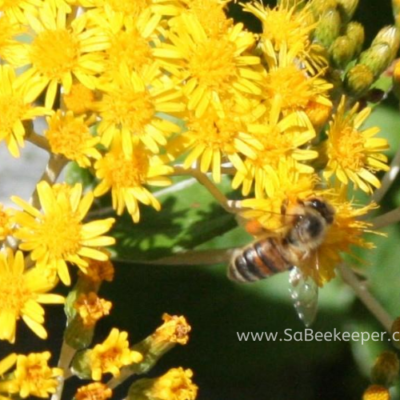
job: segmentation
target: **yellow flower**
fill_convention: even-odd
[[[390,400],[391,398],[389,390],[385,387],[380,385],[372,385],[367,388],[363,394],[362,400]]]
[[[9,209],[4,209],[3,205],[0,202],[0,242],[5,240],[7,236],[11,235],[13,230],[12,223],[12,218],[13,210]]]
[[[109,260],[104,261],[100,261],[92,259],[86,259],[88,265],[85,269],[85,271],[79,271],[80,278],[84,279],[91,282],[96,287],[100,285],[102,281],[106,281],[110,282],[113,281],[114,277],[115,270],[113,265],[111,261]],[[110,257],[110,253],[106,252],[107,256]]]
[[[104,316],[109,315],[112,305],[112,303],[103,299],[99,298],[96,293],[92,292],[87,293],[89,294],[81,294],[74,304],[74,307],[82,320],[85,327],[91,327],[95,325],[98,320]]]
[[[284,46],[278,54],[274,54],[268,61],[268,72],[263,81],[263,97],[268,100],[279,96],[281,100],[281,107],[284,114],[299,110],[306,111],[310,106],[314,106],[315,103],[332,109],[332,104],[328,97],[329,91],[333,85],[316,76],[311,76],[304,68],[300,68],[296,54],[296,48],[288,52]]]
[[[17,359],[17,353],[12,353],[0,361],[0,378],[1,376],[0,385],[0,400],[9,400],[11,394],[14,394],[18,392],[18,385],[16,382],[8,372],[16,363]],[[6,378],[4,375],[7,373]]]
[[[103,71],[103,55],[99,52],[108,46],[107,38],[99,27],[86,29],[86,19],[85,14],[74,19],[71,24],[67,27],[67,14],[64,8],[53,8],[46,2],[39,8],[37,18],[34,13],[29,15],[29,24],[35,34],[26,54],[26,64],[31,65],[21,76],[22,81],[31,98],[35,98],[46,88],[45,106],[52,109],[58,89],[58,85],[62,84],[64,93],[70,92],[74,77],[90,89],[94,89],[96,84],[95,75]]]
[[[37,267],[26,270],[22,252],[18,251],[14,255],[10,249],[5,256],[4,252],[0,254],[0,339],[14,343],[16,334],[16,323],[21,317],[24,321],[34,333],[43,339],[47,338],[47,332],[43,326],[44,320],[44,310],[39,303],[49,304],[50,303],[60,304],[64,302],[64,298],[61,296],[47,293],[56,286],[57,280],[54,276],[50,277],[43,274]]]
[[[198,118],[202,116],[210,105],[214,105],[216,109],[220,108],[221,97],[224,97],[230,93],[244,93],[252,95],[261,95],[261,90],[259,85],[263,74],[253,68],[261,63],[259,57],[245,54],[255,43],[254,34],[243,30],[243,24],[237,24],[227,29],[224,33],[217,36],[208,36],[205,30],[198,19],[194,14],[185,13],[176,18],[168,35],[168,42],[162,44],[154,50],[154,55],[159,58],[165,68],[175,77],[184,83],[183,92],[187,98],[189,110],[193,110]]]
[[[91,122],[85,121],[84,116],[76,117],[70,111],[64,114],[59,110],[51,116],[47,118],[48,128],[45,132],[45,135],[48,140],[52,153],[64,155],[68,160],[76,161],[79,166],[83,168],[88,168],[91,164],[90,158],[94,159],[98,159],[102,156],[99,151],[94,147],[99,143],[100,139],[91,135],[88,125]]]
[[[114,222],[113,218],[92,221],[87,223],[82,222],[91,206],[94,198],[93,193],[89,192],[82,198],[82,185],[78,184],[72,187],[56,185],[52,187],[45,181],[41,181],[37,186],[38,195],[43,211],[41,212],[18,197],[14,196],[13,201],[25,210],[16,212],[15,220],[19,226],[14,236],[21,240],[20,248],[25,251],[31,251],[30,255],[39,268],[57,272],[64,284],[69,285],[70,279],[67,262],[77,265],[81,269],[85,270],[88,264],[83,257],[104,261],[108,259],[108,255],[97,248],[115,244],[114,238],[102,235],[108,231]]]
[[[128,395],[128,400],[195,400],[197,396],[198,388],[192,381],[193,372],[189,369],[184,370],[182,367],[170,369],[167,373],[160,377],[152,379],[142,379],[133,383],[129,390]]]
[[[33,120],[37,116],[45,115],[48,112],[42,107],[34,107],[31,103],[34,99],[25,93],[21,88],[21,78],[16,76],[14,69],[8,65],[0,65],[0,141],[5,140],[9,151],[15,158],[20,156],[19,147],[24,147],[24,138],[26,131],[24,124],[25,121]]]
[[[79,82],[72,84],[70,92],[68,94],[64,93],[62,96],[65,104],[68,110],[72,111],[76,115],[87,113],[93,111],[95,107],[95,92]]]
[[[99,382],[95,382],[81,387],[78,389],[74,397],[77,400],[105,400],[112,397],[112,390],[104,384]]]
[[[110,373],[114,376],[119,376],[121,367],[129,365],[133,363],[137,363],[141,362],[143,357],[139,352],[129,350],[129,343],[127,339],[128,335],[127,332],[121,332],[114,327],[104,342],[95,346],[92,350],[89,350],[89,367],[91,371],[93,380],[97,381],[101,380],[103,374]]]
[[[272,9],[268,6],[264,6],[262,2],[250,2],[243,5],[243,10],[253,14],[261,21],[263,30],[261,36],[262,49],[267,57],[273,57],[275,52],[279,52],[284,47],[290,50],[296,46],[298,50],[297,56],[306,50],[310,43],[309,37],[316,25],[309,4],[304,7],[299,7],[300,1],[289,2],[284,0],[279,2],[279,5]]]
[[[380,180],[373,174],[379,171],[388,171],[387,157],[380,152],[389,148],[386,139],[373,137],[379,132],[379,127],[373,127],[362,130],[359,129],[371,112],[371,108],[365,108],[357,114],[359,106],[357,103],[350,111],[346,112],[346,98],[342,97],[336,113],[328,131],[328,140],[326,141],[324,149],[328,158],[328,163],[323,173],[324,177],[328,180],[331,176],[335,176],[344,186],[352,181],[356,187],[368,193],[372,192],[372,187],[380,188]]]
[[[98,105],[98,109],[101,120],[98,131],[102,138],[102,143],[108,147],[116,139],[121,139],[125,153],[128,155],[132,153],[134,145],[140,141],[144,143],[146,147],[154,153],[159,153],[159,145],[164,146],[167,142],[167,138],[171,133],[180,131],[178,126],[160,117],[160,113],[176,113],[184,110],[184,104],[177,101],[181,95],[175,88],[175,84],[165,82],[165,87],[157,88],[150,84],[157,78],[158,70],[157,66],[153,64],[154,68],[147,70],[146,76],[140,76],[136,71],[131,71],[125,66],[121,66],[119,73],[115,75],[113,81],[100,86],[104,94]]]
[[[172,172],[172,168],[164,164],[160,157],[153,155],[140,144],[134,146],[130,155],[126,155],[119,141],[115,141],[113,146],[106,154],[106,155],[95,163],[96,175],[101,181],[94,191],[95,196],[101,196],[111,190],[112,194],[112,204],[118,215],[122,214],[126,206],[134,222],[138,222],[140,217],[139,202],[153,207],[157,210],[160,210],[160,203],[143,185],[164,186],[170,185],[170,180],[164,176]]]
[[[54,394],[59,383],[59,378],[63,377],[63,370],[59,368],[52,368],[48,366],[48,361],[52,355],[47,351],[42,353],[31,353],[26,356],[22,355],[17,355],[17,365],[14,373],[14,377],[19,386],[19,396],[22,398],[26,398],[30,396],[34,396],[44,398],[48,398],[50,394]]]
[[[247,158],[244,163],[246,167],[247,171],[238,170],[232,182],[232,187],[235,189],[242,185],[242,192],[245,196],[249,194],[254,184],[256,197],[261,198],[266,194],[271,197],[278,180],[277,172],[281,163],[290,163],[295,162],[295,168],[301,173],[313,173],[313,168],[303,163],[318,157],[316,152],[303,147],[315,137],[315,132],[307,116],[302,112],[295,112],[281,118],[281,110],[280,99],[278,95],[274,100],[269,114],[261,121],[247,126],[248,131],[253,138],[253,144],[259,143],[255,149],[256,156],[252,158]]]
[[[363,238],[363,234],[371,229],[372,224],[359,219],[376,207],[373,203],[364,207],[354,208],[352,203],[327,194],[326,198],[335,209],[334,221],[328,230],[324,241],[318,249],[318,252],[310,258],[304,260],[302,264],[298,265],[306,276],[310,276],[319,286],[323,286],[327,282],[335,277],[335,268],[338,263],[343,261],[342,253],[346,253],[350,256],[353,256],[352,249],[354,246],[363,248],[372,249],[374,245]]]
[[[0,0],[0,11],[12,21],[14,22],[27,23],[27,16],[31,15],[35,15],[37,6],[41,6],[42,2],[41,0]]]
[[[241,155],[251,158],[256,158],[256,153],[251,145],[252,137],[247,131],[247,123],[256,121],[265,111],[265,107],[258,100],[248,101],[245,98],[232,100],[223,101],[223,108],[217,111],[213,107],[209,107],[200,119],[191,113],[186,124],[188,131],[183,133],[174,139],[168,144],[167,148],[175,157],[181,155],[183,151],[190,151],[183,164],[184,168],[190,168],[195,161],[198,160],[201,173],[207,173],[211,168],[213,178],[215,182],[220,182],[221,178],[221,165],[227,158],[233,165],[236,169],[241,170],[244,174],[246,171]]]
[[[23,51],[24,46],[19,40],[15,39],[16,36],[21,35],[24,31],[20,24],[14,21],[11,21],[10,18],[3,14],[0,19],[0,58],[7,61],[14,66],[20,66],[23,62],[23,57],[24,49]]]
[[[155,332],[152,336],[152,342],[158,342],[177,343],[183,345],[187,344],[189,337],[189,332],[191,331],[191,327],[183,316],[172,316],[166,313],[162,317],[164,322]]]

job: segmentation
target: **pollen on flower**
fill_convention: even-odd
[[[57,280],[53,277],[45,276],[36,267],[25,272],[25,265],[22,252],[18,251],[14,255],[12,251],[8,250],[7,254],[0,253],[0,340],[7,340],[12,343],[15,343],[17,321],[22,317],[24,321],[34,333],[44,340],[47,336],[47,332],[43,326],[44,320],[44,310],[39,303],[54,303],[59,304],[64,302],[64,298],[58,295],[47,293],[53,289],[57,284]]]
[[[96,293],[92,292],[87,293],[89,294],[81,294],[74,304],[74,307],[77,311],[82,320],[85,327],[90,327],[94,326],[99,319],[109,314],[112,306],[112,303],[103,299],[99,298]]]
[[[112,397],[112,390],[104,384],[99,382],[95,382],[81,387],[78,389],[74,397],[77,400],[105,400]]]
[[[44,211],[40,212],[23,200],[15,196],[12,200],[25,210],[16,212],[14,217],[19,226],[14,236],[21,240],[20,248],[31,253],[31,258],[37,262],[37,266],[45,270],[57,271],[61,279],[66,285],[70,285],[70,279],[67,262],[73,263],[84,270],[87,266],[87,262],[83,257],[91,258],[104,261],[108,259],[107,255],[96,248],[115,244],[115,239],[104,235],[111,227],[115,220],[111,218],[83,223],[82,221],[94,200],[93,193],[89,192],[82,198],[82,185],[78,184],[72,187],[56,185],[52,188],[46,181],[41,181],[37,186],[39,199]]]
[[[143,357],[139,352],[130,350],[129,347],[129,343],[127,339],[128,335],[127,332],[120,332],[117,328],[113,328],[106,340],[101,344],[96,345],[89,353],[90,369],[92,372],[92,379],[97,381],[101,380],[103,374],[110,373],[114,376],[119,376],[121,367],[129,365],[133,363],[138,363],[142,361]]]
[[[31,353],[26,356],[22,355],[17,355],[17,365],[14,374],[15,379],[19,386],[19,393],[20,397],[25,398],[32,396],[47,398],[50,394],[54,394],[59,383],[58,377],[59,378],[63,376],[63,370],[59,368],[53,368],[49,367],[48,362],[51,356],[50,352],[47,351],[42,353]]]
[[[71,111],[64,114],[59,110],[54,114],[47,118],[48,128],[45,132],[45,135],[48,140],[51,150],[55,154],[61,154],[70,160],[76,161],[79,166],[86,168],[91,165],[91,159],[98,159],[102,156],[95,146],[99,143],[100,138],[92,136],[86,121],[83,116],[79,117],[75,117]]]

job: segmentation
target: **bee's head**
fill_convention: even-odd
[[[328,203],[322,199],[320,198],[313,198],[303,201],[303,203],[306,208],[310,208],[314,210],[320,214],[326,222],[329,225],[333,223],[334,216],[335,212],[333,207]]]

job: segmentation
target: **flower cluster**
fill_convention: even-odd
[[[275,8],[254,0],[240,6],[261,22],[262,32],[257,35],[227,16],[226,9],[231,0],[30,0],[0,2],[0,139],[13,157],[20,157],[27,140],[50,153],[48,165],[29,202],[13,195],[12,199],[19,209],[0,208],[0,339],[15,343],[17,322],[21,318],[38,337],[46,338],[43,303],[66,303],[67,324],[64,343],[78,353],[72,362],[73,374],[99,381],[109,372],[118,380],[122,370],[138,374],[147,372],[162,355],[177,344],[186,344],[190,328],[184,317],[164,315],[164,324],[151,336],[130,348],[126,332],[113,328],[107,340],[90,348],[97,320],[109,314],[112,304],[97,295],[102,280],[111,281],[114,273],[107,247],[116,243],[110,234],[115,218],[96,219],[92,206],[107,204],[107,197],[117,217],[127,212],[134,223],[140,223],[142,206],[149,206],[158,211],[163,207],[152,188],[169,186],[177,175],[191,175],[202,182],[226,209],[238,215],[254,236],[286,234],[291,210],[313,198],[323,199],[334,211],[334,218],[317,250],[303,253],[297,267],[320,287],[333,278],[343,253],[352,254],[352,246],[372,248],[362,235],[371,225],[360,218],[375,207],[373,203],[357,208],[351,199],[358,190],[370,196],[381,184],[377,174],[387,170],[387,140],[377,137],[379,129],[362,126],[372,110],[365,105],[372,85],[395,58],[400,42],[400,35],[394,26],[381,29],[369,48],[362,52],[364,33],[362,25],[352,20],[355,7],[344,7],[340,1],[279,1]],[[0,363],[0,392],[9,395],[46,397],[56,392],[63,370],[47,366],[50,354],[11,355]],[[132,385],[128,398],[145,399],[196,399],[197,386],[191,382],[192,371],[176,367],[159,378],[139,380]],[[91,177],[90,185],[55,183],[65,166],[74,162]],[[110,388],[98,382],[77,390],[76,399],[112,397]],[[52,292],[60,281],[69,287],[74,281],[70,266],[78,267],[78,281],[66,298]],[[225,179],[240,199],[233,208],[216,186]],[[67,370],[73,357],[63,360],[59,363]]]

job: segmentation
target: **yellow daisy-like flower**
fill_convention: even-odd
[[[22,252],[18,251],[14,255],[10,249],[6,254],[0,252],[0,339],[14,343],[16,334],[16,323],[21,317],[24,321],[34,333],[43,339],[47,338],[47,332],[43,326],[44,320],[44,310],[39,303],[49,304],[48,303],[62,304],[64,300],[63,296],[47,293],[56,286],[57,282],[54,275],[51,277],[43,274],[37,267],[26,270]]]
[[[94,89],[96,84],[95,75],[103,71],[103,54],[100,52],[109,46],[108,39],[100,28],[86,28],[86,18],[85,14],[76,18],[67,27],[67,14],[64,8],[54,8],[45,2],[38,10],[38,16],[29,14],[29,25],[36,34],[28,48],[25,62],[31,66],[21,76],[23,84],[31,97],[35,98],[46,88],[45,106],[52,109],[58,89],[58,85],[62,84],[64,93],[70,92],[74,77],[90,89]]]
[[[139,202],[153,207],[157,210],[160,210],[160,203],[143,185],[163,186],[167,186],[172,182],[164,176],[172,172],[172,167],[165,165],[161,158],[152,154],[140,144],[134,146],[130,155],[126,155],[119,141],[116,141],[106,155],[95,163],[96,175],[101,181],[94,191],[96,197],[101,196],[111,190],[112,194],[112,204],[118,215],[122,214],[126,206],[134,222],[138,222],[140,217],[139,206]]]
[[[63,370],[60,368],[53,368],[49,367],[48,362],[51,356],[50,352],[47,351],[42,353],[31,353],[26,356],[22,355],[17,355],[17,364],[16,369],[13,375],[15,380],[19,386],[19,396],[22,398],[26,398],[30,396],[34,396],[42,398],[48,398],[50,394],[55,394],[60,379],[63,375]]]
[[[34,99],[25,93],[21,88],[21,78],[16,76],[14,69],[8,65],[0,65],[0,141],[5,140],[9,151],[14,157],[19,157],[20,153],[19,148],[24,146],[24,138],[26,131],[23,122],[35,119],[35,117],[44,115],[48,112],[42,107],[35,107],[31,104]]]
[[[233,92],[257,95],[261,95],[260,83],[264,72],[253,68],[261,63],[259,57],[245,54],[247,50],[254,46],[255,39],[253,34],[244,30],[242,24],[237,24],[227,29],[224,33],[217,36],[209,36],[198,19],[194,14],[185,13],[176,18],[168,36],[168,42],[162,44],[154,50],[154,55],[159,58],[165,68],[174,76],[184,83],[183,92],[187,98],[189,110],[193,110],[198,118],[202,116],[210,105],[214,105],[217,109],[221,108],[220,99]]]
[[[25,23],[27,22],[27,15],[35,15],[37,11],[37,7],[41,6],[42,2],[41,0],[0,0],[0,11],[12,21],[14,22]]]
[[[102,156],[95,146],[100,143],[100,138],[93,136],[90,132],[88,124],[91,122],[85,121],[84,116],[76,117],[70,111],[64,114],[59,110],[54,114],[47,118],[48,128],[45,132],[45,135],[48,140],[52,153],[64,155],[68,160],[76,161],[79,166],[83,168],[88,168],[91,164],[91,159],[98,159]]]
[[[14,66],[18,66],[23,64],[23,57],[20,56],[23,52],[24,45],[18,40],[14,38],[21,35],[24,31],[20,24],[16,22],[12,22],[6,15],[2,15],[0,19],[0,58],[7,61]]]
[[[377,206],[373,204],[358,208],[354,208],[350,202],[341,200],[328,195],[327,199],[334,208],[335,212],[333,223],[328,230],[324,241],[318,249],[317,253],[312,255],[309,259],[305,259],[299,266],[305,275],[311,277],[320,287],[335,277],[335,268],[339,262],[343,261],[342,254],[346,253],[352,256],[352,246],[370,249],[374,248],[373,243],[367,241],[362,237],[366,231],[370,231],[372,224],[359,219]]]
[[[11,209],[5,209],[3,205],[0,202],[0,241],[5,241],[6,237],[12,234],[13,229],[12,222],[12,218],[13,210]]]
[[[247,3],[243,5],[243,10],[254,14],[262,23],[263,31],[261,35],[261,42],[262,48],[267,57],[273,57],[275,52],[279,52],[282,47],[290,48],[297,47],[298,55],[305,51],[310,43],[310,35],[316,25],[309,4],[303,7],[299,7],[300,2],[296,0],[292,2],[283,0],[276,7],[272,9],[268,6],[264,6],[262,3],[254,2]]]
[[[52,187],[45,181],[41,181],[37,186],[38,195],[43,212],[41,212],[20,198],[13,196],[13,201],[25,210],[16,212],[15,220],[19,227],[16,231],[15,237],[21,240],[20,249],[31,252],[30,256],[37,264],[38,268],[57,272],[64,284],[69,285],[70,279],[67,262],[77,265],[80,269],[85,270],[88,264],[84,257],[104,261],[108,259],[108,255],[97,248],[115,244],[115,238],[102,235],[109,231],[114,222],[113,218],[92,221],[87,223],[82,222],[90,208],[94,199],[93,192],[88,192],[82,199],[82,185],[78,184],[72,187],[56,185]]]
[[[99,382],[95,382],[88,385],[83,386],[78,389],[74,397],[77,400],[105,400],[112,397],[112,390],[104,384]]]
[[[246,197],[250,192],[254,184],[256,197],[261,198],[266,194],[272,196],[278,180],[277,172],[281,163],[291,163],[293,160],[296,164],[296,169],[301,173],[312,173],[314,169],[304,163],[317,157],[318,153],[312,150],[302,148],[315,137],[315,132],[307,116],[302,112],[295,112],[281,118],[281,114],[280,97],[275,98],[270,111],[265,120],[255,124],[249,124],[247,127],[248,131],[256,141],[262,145],[255,147],[256,157],[252,158],[247,158],[244,163],[246,167],[247,171],[238,170],[232,182],[232,187],[235,189],[242,185],[242,192]]]
[[[104,94],[98,105],[98,110],[101,121],[98,128],[98,132],[102,138],[102,143],[108,147],[115,139],[121,138],[125,155],[132,154],[133,146],[140,141],[144,143],[146,147],[154,153],[158,153],[160,145],[165,146],[167,142],[167,137],[173,133],[179,131],[179,127],[171,122],[161,118],[160,113],[176,113],[184,110],[184,104],[177,101],[181,96],[172,81],[160,89],[150,85],[158,74],[158,67],[153,63],[154,68],[148,70],[146,76],[141,76],[135,71],[130,71],[126,66],[122,66],[119,72],[110,83],[104,84],[101,88]]]
[[[298,60],[296,60],[296,51],[287,51],[284,45],[280,50],[279,54],[274,55],[268,61],[268,73],[263,81],[263,97],[267,99],[273,99],[279,96],[281,100],[282,113],[286,114],[298,110],[307,111],[309,107],[313,107],[317,104],[332,109],[332,104],[328,97],[328,92],[334,86],[318,76],[311,76],[303,69],[299,68]]]
[[[170,369],[167,373],[160,377],[151,379],[142,379],[133,383],[129,390],[129,398],[137,400],[157,399],[158,400],[195,400],[197,396],[198,388],[192,381],[193,372],[189,369],[184,370],[182,367]]]
[[[176,157],[180,155],[185,151],[190,151],[183,164],[184,168],[190,168],[194,162],[198,160],[201,173],[206,173],[211,169],[214,182],[221,182],[221,165],[227,158],[236,169],[246,173],[246,168],[243,162],[242,155],[251,158],[256,158],[256,152],[250,144],[254,142],[252,137],[247,131],[247,123],[257,121],[265,111],[265,106],[257,100],[247,101],[243,98],[223,102],[223,109],[217,110],[210,106],[200,119],[191,113],[186,124],[188,130],[171,141],[167,146],[167,150]],[[261,143],[258,147],[261,151]]]
[[[135,363],[141,362],[143,358],[139,352],[130,350],[129,347],[129,343],[127,339],[129,333],[122,331],[121,333],[118,329],[113,328],[109,335],[103,343],[96,345],[93,349],[88,351],[89,367],[91,371],[91,375],[93,380],[97,381],[101,380],[103,374],[110,373],[115,377],[120,375],[120,368]]]
[[[388,171],[387,161],[387,157],[380,152],[389,148],[387,139],[374,137],[379,131],[379,127],[373,127],[362,130],[359,129],[371,112],[371,108],[365,108],[357,114],[359,104],[354,105],[351,110],[346,113],[346,98],[342,97],[336,113],[330,125],[328,132],[328,138],[324,145],[324,149],[328,158],[328,162],[323,173],[324,178],[328,179],[333,176],[344,185],[348,185],[349,181],[353,182],[356,188],[359,188],[365,192],[370,193],[373,191],[372,186],[376,188],[380,188],[380,181],[374,174],[379,171]]]

